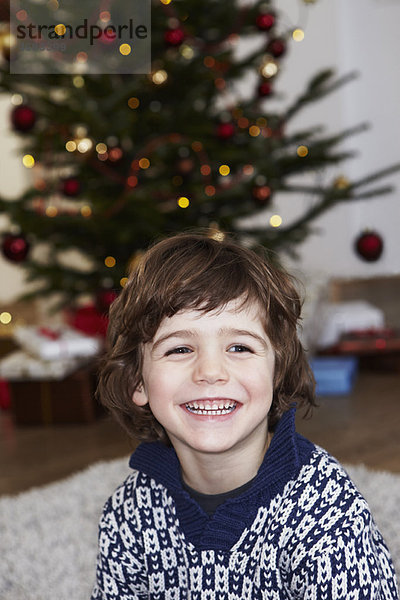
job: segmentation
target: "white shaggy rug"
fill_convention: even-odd
[[[100,462],[64,480],[14,496],[0,497],[0,600],[89,600],[94,580],[97,546],[97,524],[105,500],[129,472],[128,458],[106,462]],[[398,575],[400,572],[400,475],[383,472],[374,472],[362,466],[347,466],[348,472],[368,501],[372,511],[391,551]]]

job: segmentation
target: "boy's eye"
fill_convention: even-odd
[[[185,347],[178,347],[167,351],[165,354],[167,356],[174,354],[185,354],[191,352],[191,351],[189,348]]]
[[[239,353],[248,352],[252,352],[252,350],[248,347],[242,344],[235,344],[229,348],[229,351],[232,352]]]

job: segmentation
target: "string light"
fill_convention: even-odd
[[[103,10],[100,14],[100,20],[104,23],[108,23],[111,19],[111,15],[109,11],[105,10]]]
[[[90,206],[86,205],[85,205],[81,207],[80,211],[82,216],[86,218],[90,217],[92,214],[92,210]]]
[[[61,36],[65,35],[66,31],[66,27],[64,24],[60,23],[61,24],[57,24],[54,28],[55,33],[59,36],[61,37]]]
[[[102,142],[99,142],[96,146],[96,151],[100,154],[104,154],[106,151],[107,153],[108,148],[106,144]]]
[[[140,103],[139,99],[135,97],[130,97],[128,101],[128,106],[132,109],[136,109],[139,107]]]
[[[263,62],[260,67],[260,73],[264,79],[268,79],[272,78],[278,73],[279,67],[278,63],[274,59],[271,55],[265,55]]]
[[[167,5],[169,5],[170,4],[172,0],[160,0],[162,4]]]
[[[227,165],[221,165],[219,169],[219,173],[223,176],[225,176],[229,175],[230,171],[230,167]]]
[[[23,99],[22,95],[18,94],[13,94],[11,98],[11,103],[15,106],[21,105],[23,103]]]
[[[249,132],[250,136],[255,137],[257,137],[259,134],[260,136],[261,131],[259,127],[255,125],[254,125],[249,128]]]
[[[210,197],[215,195],[216,191],[216,189],[214,186],[210,185],[209,185],[205,187],[205,194]]]
[[[128,277],[122,277],[120,280],[120,285],[122,288],[126,285],[128,281]]]
[[[82,51],[80,52],[78,52],[76,56],[76,62],[83,64],[87,62],[88,58],[88,56],[86,52]]]
[[[240,117],[238,120],[238,124],[239,128],[246,129],[249,125],[249,121],[248,119],[244,117]]]
[[[271,226],[276,228],[281,226],[282,222],[283,221],[281,216],[276,214],[276,215],[271,216],[269,222]]]
[[[300,145],[297,149],[297,155],[300,157],[305,157],[307,156],[309,152],[308,147],[304,145]]]
[[[121,44],[119,48],[119,52],[124,56],[128,56],[131,53],[132,49],[130,45],[126,43],[122,44]]]
[[[254,173],[254,169],[253,165],[249,164],[245,165],[244,164],[242,171],[243,169],[243,174],[249,176],[253,174]]]
[[[72,81],[74,86],[75,87],[79,89],[80,88],[84,87],[85,83],[85,82],[84,78],[80,75],[76,75],[78,76],[74,76]]]
[[[92,140],[89,138],[82,138],[84,139],[80,140],[77,146],[78,151],[81,153],[85,153],[89,151],[92,148],[93,144]]]
[[[127,183],[129,187],[134,188],[138,183],[138,179],[136,176],[132,175],[127,178]]]
[[[12,316],[10,312],[5,311],[0,314],[0,323],[4,325],[8,325],[12,320]]]
[[[154,84],[159,85],[160,85],[166,82],[168,78],[168,73],[164,70],[160,69],[152,74],[151,78]]]
[[[149,168],[150,166],[150,162],[148,158],[141,158],[139,161],[139,167],[144,170]]]
[[[198,141],[194,141],[191,145],[192,149],[196,152],[200,152],[203,148],[203,144],[202,143]]]
[[[57,216],[58,212],[58,208],[53,205],[51,205],[46,208],[45,213],[49,218],[53,218]]]
[[[203,176],[207,176],[210,175],[211,171],[211,169],[209,165],[202,165],[200,169],[200,171]]]
[[[109,268],[113,268],[116,264],[116,259],[112,256],[107,256],[104,261],[105,266]]]
[[[207,68],[211,68],[215,66],[216,61],[215,61],[214,57],[210,56],[206,56],[203,60],[203,63]]]
[[[187,60],[188,60],[192,59],[194,55],[194,51],[192,47],[188,46],[187,44],[183,44],[180,48],[179,50],[181,55]]]
[[[299,42],[303,41],[305,36],[305,32],[301,29],[300,28],[296,28],[292,33],[292,37],[294,41]]]
[[[23,9],[21,10],[19,10],[16,14],[17,19],[20,21],[24,21],[27,19],[28,15],[27,11]]]
[[[65,147],[68,152],[73,152],[77,149],[77,145],[75,141],[71,140],[70,140],[66,142]]]
[[[29,154],[25,155],[24,155],[22,159],[23,165],[27,168],[33,168],[35,164],[35,160],[33,156]]]
[[[183,196],[179,198],[177,202],[180,208],[186,208],[189,206],[190,202],[188,198]]]

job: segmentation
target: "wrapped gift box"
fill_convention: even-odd
[[[341,357],[333,356],[325,356],[323,357],[316,357],[311,360],[310,363],[316,382],[316,394],[321,396],[328,395],[344,395],[350,393],[354,384],[358,369],[358,361],[356,357],[352,356]]]
[[[3,379],[7,380],[11,398],[11,407],[16,423],[22,425],[74,423],[90,423],[103,412],[102,408],[95,398],[96,380],[96,362],[85,362],[82,367],[82,360],[74,359],[66,359],[55,361],[42,361],[28,355],[22,351],[16,351],[0,361],[0,375]]]
[[[21,348],[30,354],[44,360],[52,361],[74,357],[80,357],[87,358],[95,356],[100,352],[102,343],[98,337],[84,335],[70,327],[66,326],[59,328],[55,328],[28,326],[22,326],[15,329],[14,334],[14,339]]]

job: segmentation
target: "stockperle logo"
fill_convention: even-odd
[[[142,74],[149,73],[151,69],[151,19],[150,0],[106,0],[94,2],[90,0],[35,0],[26,1],[11,0],[10,7],[10,29],[13,40],[10,59],[10,72],[32,74],[114,74]]]

